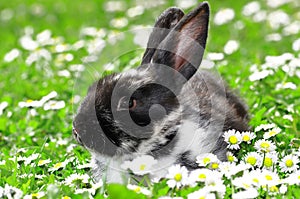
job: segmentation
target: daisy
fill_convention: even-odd
[[[135,192],[139,194],[140,193],[144,194],[145,195],[150,196],[151,194],[151,192],[147,189],[143,187],[141,187],[136,185],[128,184],[127,187],[129,190],[133,190]]]
[[[44,109],[45,111],[50,110],[56,110],[61,109],[65,107],[65,102],[63,101],[56,101],[52,100],[44,104]]]
[[[244,158],[243,158],[245,163],[246,163],[252,166],[252,167],[256,166],[260,166],[262,159],[262,157],[258,154],[260,153],[254,152],[249,152],[249,154],[248,152]]]
[[[200,167],[205,167],[210,164],[210,163],[215,162],[218,160],[217,156],[211,153],[205,153],[207,154],[202,154],[197,156],[196,159],[196,164],[197,162]]]
[[[49,172],[53,172],[66,167],[66,165],[70,162],[67,161],[63,161],[65,162],[59,162],[53,165],[53,167],[49,168],[48,172],[49,170]]]
[[[214,175],[210,176],[209,177],[205,182],[205,185],[210,192],[217,192],[217,194],[219,198],[223,198],[226,191],[226,187],[223,182],[222,178],[219,178]]]
[[[121,166],[121,168],[126,169],[130,169],[134,174],[139,175],[143,175],[151,173],[152,168],[153,170],[153,165],[154,165],[158,162],[151,156],[147,155],[143,155],[143,156],[138,157],[131,161],[125,161]]]
[[[38,162],[38,166],[41,166],[51,163],[51,160],[49,159],[45,159],[47,160],[39,160]]]
[[[245,189],[248,189],[252,187],[252,183],[251,179],[246,176],[241,176],[243,177],[238,177],[232,180],[232,184],[237,187]]]
[[[202,169],[198,169],[191,171],[190,175],[189,176],[190,183],[191,185],[195,185],[196,182],[205,182],[208,177],[212,175],[212,171],[209,169],[204,168]]]
[[[38,192],[36,193],[35,193],[24,196],[24,199],[33,199],[38,198],[36,199],[44,197],[46,195],[45,192]]]
[[[260,139],[261,140],[257,140],[254,145],[255,149],[259,150],[258,151],[266,153],[267,152],[271,152],[275,150],[276,148],[275,144],[272,142],[268,140]]]
[[[262,130],[267,130],[273,128],[277,127],[276,126],[276,125],[272,123],[273,124],[262,124],[258,126],[255,128],[255,132]]]
[[[226,154],[227,156],[227,160],[232,163],[233,162],[237,162],[237,158],[234,156],[232,152],[228,151]]]
[[[263,163],[264,168],[270,169],[274,168],[273,167],[277,162],[278,158],[277,153],[271,152],[273,153],[266,153],[264,158]]]
[[[217,25],[221,25],[225,24],[229,22],[233,19],[235,15],[234,10],[229,8],[224,8],[226,9],[222,9],[216,13],[214,19],[214,23]]]
[[[2,115],[4,110],[7,108],[8,104],[7,102],[1,102],[0,105],[0,117]]]
[[[24,159],[24,164],[27,165],[28,165],[33,161],[40,157],[40,154],[35,153],[33,154],[28,157]]]
[[[281,129],[277,127],[275,128],[274,128],[265,133],[264,134],[264,139],[269,139],[269,138],[274,136],[280,133],[281,131]]]
[[[234,40],[230,40],[225,44],[224,49],[225,54],[228,54],[229,55],[237,51],[240,45],[238,41]]]
[[[299,167],[298,165],[299,161],[299,157],[298,157],[294,155],[288,155],[284,157],[279,164],[280,167],[283,172],[295,172]]]
[[[222,162],[220,165],[220,172],[224,175],[229,179],[233,176],[242,171],[248,170],[250,167],[249,165],[242,162],[238,164],[234,163],[226,162]]]
[[[273,172],[269,170],[264,169],[263,171],[262,169],[261,176],[261,185],[264,186],[274,186],[279,184],[280,180],[278,174],[275,172]]]
[[[1,197],[1,191],[2,193],[3,198],[15,198],[17,199],[22,198],[23,194],[23,192],[19,189],[11,186],[7,184],[6,183],[3,189],[2,187],[2,191],[0,186],[0,195]]]
[[[173,187],[179,188],[188,184],[188,169],[187,171],[186,167],[178,165],[173,165],[168,169],[168,173],[166,177],[168,179],[167,183],[170,188],[175,188]]]
[[[80,182],[87,184],[89,181],[90,177],[86,174],[80,174],[74,173],[76,174],[72,174],[65,179],[64,184],[69,185],[70,187],[70,185],[74,186],[75,185],[74,182],[78,181],[82,181]]]
[[[242,135],[242,141],[247,143],[250,144],[251,140],[253,140],[256,136],[253,132],[247,131],[246,132],[242,132],[241,137]]]
[[[197,199],[201,198],[206,199],[214,199],[216,198],[215,194],[211,193],[210,192],[207,188],[205,188],[205,187],[201,189],[193,192],[189,194],[188,194],[187,198],[190,199]]]
[[[256,187],[260,187],[262,183],[262,178],[261,171],[259,170],[251,170],[253,171],[248,172],[250,171],[243,172],[245,173],[243,175],[244,179],[249,179],[252,185]]]
[[[240,148],[239,144],[241,143],[242,139],[240,132],[233,129],[233,130],[226,131],[223,136],[226,143],[227,141],[228,145],[227,148],[232,149],[238,149]]]
[[[300,183],[300,170],[299,170],[295,171],[296,172],[290,174],[290,175],[282,181],[285,183],[291,185],[297,184],[298,186]]]
[[[249,188],[249,189],[244,190],[246,191],[241,191],[233,194],[232,197],[234,199],[247,199],[254,198],[258,197],[259,193],[258,193],[257,189],[253,188]]]

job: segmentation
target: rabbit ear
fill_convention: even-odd
[[[154,28],[148,39],[147,48],[143,56],[142,63],[140,64],[146,64],[150,63],[150,61],[157,48],[161,42],[175,25],[177,24],[184,15],[183,11],[181,9],[177,8],[170,8],[166,10],[158,17],[158,18],[154,26]]]
[[[166,65],[174,69],[179,72],[188,80],[196,71],[201,63],[204,52],[208,32],[209,14],[209,6],[206,2],[200,4],[197,8],[188,14],[183,17],[166,37],[160,44],[151,59],[150,63],[156,63]]]

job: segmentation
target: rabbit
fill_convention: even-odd
[[[196,159],[198,154],[213,153],[222,161],[226,161],[227,145],[223,137],[223,132],[232,129],[243,131],[249,130],[248,121],[248,109],[244,102],[228,88],[223,80],[215,74],[207,70],[198,69],[204,53],[208,33],[210,8],[207,2],[202,2],[193,10],[185,15],[181,9],[172,7],[163,12],[158,18],[150,35],[146,49],[139,67],[118,74],[114,74],[104,77],[90,86],[86,96],[81,104],[73,121],[73,134],[76,140],[90,151],[92,156],[94,179],[99,180],[104,179],[109,183],[124,183],[129,178],[129,174],[119,166],[126,160],[131,160],[140,155],[151,155],[158,161],[156,170],[152,173],[154,177],[162,177],[166,174],[168,166],[179,164],[191,170],[197,168]]]

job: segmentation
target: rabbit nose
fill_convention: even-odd
[[[73,136],[78,143],[83,146],[83,143],[80,136],[79,136],[78,132],[74,126],[73,126],[72,130]]]

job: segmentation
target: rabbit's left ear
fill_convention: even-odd
[[[183,17],[166,37],[160,44],[152,57],[151,63],[156,63],[166,65],[174,69],[179,72],[188,80],[197,70],[202,60],[206,43],[208,31],[209,15],[209,5],[205,2],[206,3],[201,3],[198,7],[188,14]]]

